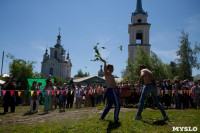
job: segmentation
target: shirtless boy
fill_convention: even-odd
[[[101,117],[100,120],[103,120],[111,108],[112,107],[112,103],[114,103],[115,107],[114,114],[114,122],[117,123],[119,119],[118,118],[120,109],[120,105],[119,100],[117,96],[115,91],[116,85],[114,77],[112,74],[113,70],[114,70],[113,65],[107,64],[109,65],[106,65],[106,61],[101,58],[101,61],[104,62],[104,71],[106,82],[106,86],[107,88],[105,94],[107,97],[107,104],[108,104],[106,108],[105,108]]]
[[[141,87],[140,86],[143,80],[144,82],[144,88],[142,94],[140,98],[138,111],[136,116],[135,116],[134,120],[138,120],[142,119],[142,118],[141,114],[143,109],[144,103],[145,100],[150,93],[151,93],[152,97],[152,98],[154,102],[157,106],[161,112],[165,121],[169,119],[169,118],[166,114],[166,112],[165,112],[163,107],[159,101],[158,101],[156,85],[154,77],[152,72],[149,70],[143,65],[142,66],[141,64],[140,69],[141,74],[139,79],[138,84],[134,85],[137,87]]]

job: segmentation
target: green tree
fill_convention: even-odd
[[[74,77],[80,77],[78,78],[86,77],[90,75],[88,71],[88,73],[85,72],[84,74],[80,68],[77,73]]]
[[[46,78],[46,76],[42,73],[35,72],[35,74],[34,72],[32,78]]]
[[[196,54],[200,51],[198,51],[199,46],[197,45],[194,47],[197,49],[192,49],[191,47],[191,43],[189,41],[189,35],[187,32],[186,34],[184,30],[181,31],[179,50],[177,51],[177,55],[179,58],[177,59],[178,63],[179,71],[179,75],[181,79],[182,80],[186,79],[193,80],[192,73],[192,68],[196,68],[199,69],[199,63],[197,63],[197,58]]]
[[[33,76],[33,69],[35,62],[31,61],[27,61],[20,59],[13,59],[12,62],[9,63],[9,68],[10,74],[13,78],[17,85],[18,85],[24,89],[28,89],[28,85],[27,78],[32,78]]]
[[[166,64],[163,63],[157,56],[154,52],[151,52],[150,55],[144,51],[144,49],[142,47],[138,46],[137,55],[135,57],[135,62],[134,64],[128,61],[127,72],[127,74],[123,76],[123,79],[126,80],[134,80],[136,83],[138,80],[140,75],[139,66],[142,64],[146,66],[149,70],[151,70],[154,75],[156,80],[162,80],[166,78],[167,78],[167,72],[166,74],[167,69],[166,68]]]
[[[53,79],[54,77],[54,82],[55,84],[59,82],[61,86],[63,83],[68,83],[69,79],[64,79],[58,76],[54,76],[56,75],[52,76]]]
[[[169,79],[173,80],[177,80],[179,78],[176,76],[180,75],[177,73],[179,72],[178,68],[178,64],[172,61],[171,61],[169,65],[166,66],[168,71],[167,70],[167,74],[169,78]]]
[[[151,52],[151,57],[150,55],[151,62],[150,62],[152,73],[154,74],[155,78],[155,80],[162,80],[168,78],[168,76],[166,72],[166,64],[164,64],[161,60],[161,58],[160,60],[154,52]]]

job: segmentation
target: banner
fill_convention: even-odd
[[[40,79],[38,78],[36,79],[29,78],[27,79],[29,84],[29,88],[30,90],[33,82],[34,81],[36,81],[38,85],[39,82],[42,82],[41,89],[42,92],[43,90],[43,89],[46,84],[46,79]],[[54,78],[51,79],[54,84]]]
[[[157,94],[159,94],[161,96],[165,96],[165,94],[168,94],[173,97],[173,96],[175,96],[173,95],[178,93],[178,94],[182,95],[186,94],[190,96],[194,96],[196,93],[200,93],[200,91],[184,90],[177,90],[179,91],[173,90],[157,90]],[[80,95],[86,94],[84,95],[96,94],[98,90],[94,91],[96,90],[83,90],[85,89],[77,91],[76,90],[72,91],[67,91],[61,90],[63,91],[48,90],[48,91],[46,90],[46,94],[48,94],[49,95],[52,91],[52,95],[57,94],[57,95],[61,93],[62,95],[70,93],[70,94],[77,93],[82,94]],[[34,91],[33,91],[31,90],[0,90],[3,92],[3,96],[5,95],[7,91],[9,92],[10,91],[11,97],[16,91],[18,94],[18,96],[20,96],[22,91],[26,92],[25,93],[25,95],[31,95],[31,96],[33,95]],[[142,93],[142,89],[139,89],[135,91],[133,90],[126,90],[128,91],[131,93],[136,92],[138,96],[139,95]],[[37,94],[38,96],[40,92],[44,95],[45,93],[45,91],[36,91],[35,92],[37,92]],[[119,91],[123,92],[125,92],[127,91],[122,89]],[[101,95],[102,93],[103,95],[103,91],[99,90]],[[117,91],[116,89],[115,91]],[[121,92],[120,94],[122,94]]]

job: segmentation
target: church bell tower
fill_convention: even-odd
[[[144,12],[142,8],[142,2],[141,0],[137,0],[137,3],[135,12],[132,13],[131,20],[131,24],[129,24],[128,31],[129,35],[129,39],[128,52],[129,61],[134,64],[135,62],[134,57],[135,59],[135,55],[137,55],[136,50],[137,52],[138,46],[141,46],[149,55],[150,53],[150,47],[151,45],[149,43],[149,32],[151,24],[147,23],[147,20],[148,16],[147,12]]]

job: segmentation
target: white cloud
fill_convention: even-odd
[[[44,50],[48,47],[46,45],[46,48],[44,44],[48,44],[44,42],[41,42],[37,41],[39,42],[36,41],[34,42],[29,43],[31,47],[37,49],[41,51],[46,51]]]

